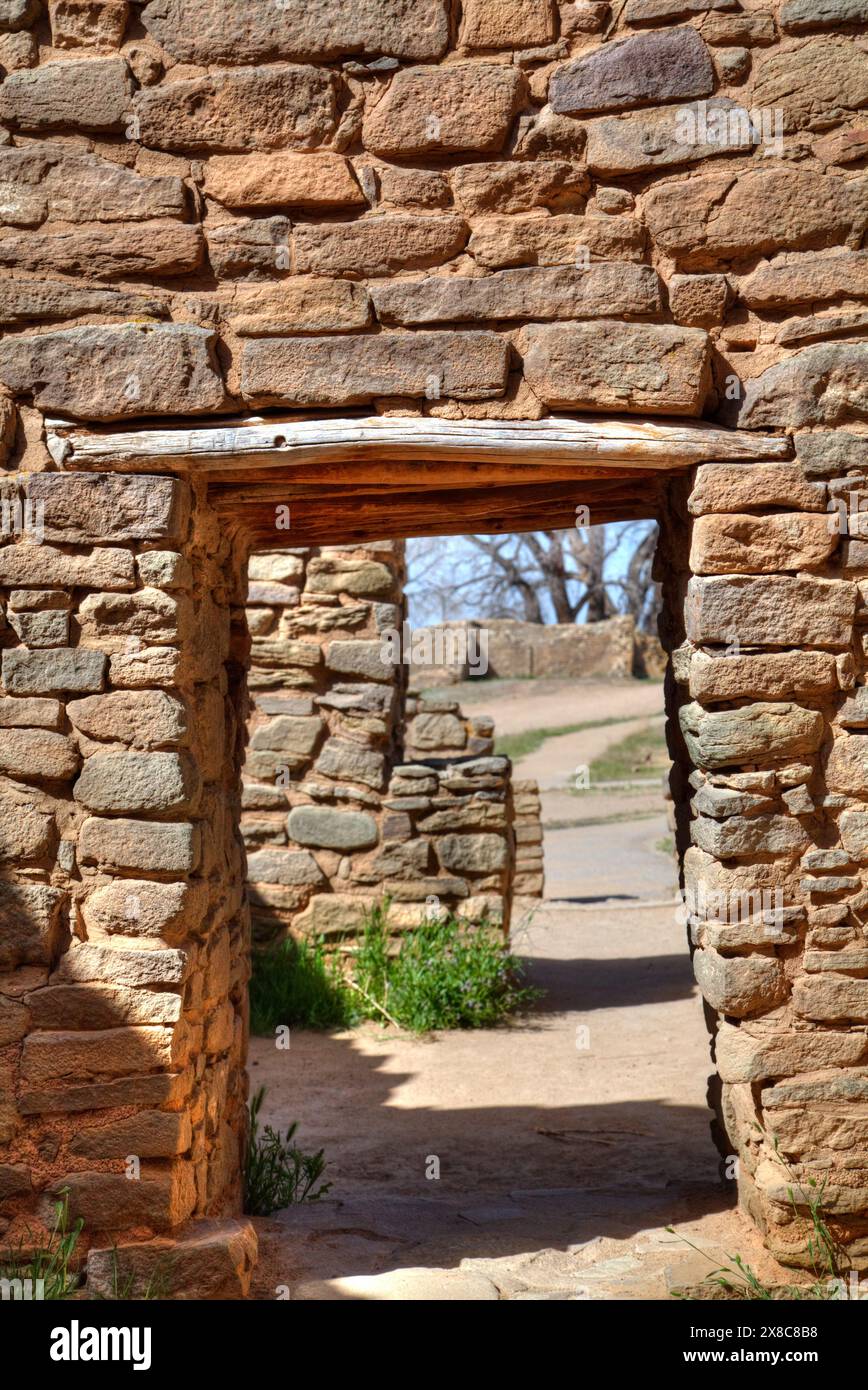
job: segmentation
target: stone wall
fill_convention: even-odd
[[[0,17],[0,182],[11,190],[0,250],[0,380],[44,409],[92,421],[278,406],[317,411],[361,406],[460,417],[532,419],[562,409],[711,417],[754,428],[835,424],[855,411],[842,400],[858,369],[866,281],[863,107],[868,103],[859,0],[739,5],[738,0],[631,0],[623,6],[543,0],[350,0],[333,8],[227,0],[91,0],[84,4],[21,0]]]
[[[416,666],[414,678],[419,685],[447,685],[479,676],[504,679],[551,678],[599,678],[626,679],[636,676],[661,675],[666,660],[655,637],[637,632],[632,616],[620,616],[589,624],[539,624],[513,619],[490,619],[468,620],[416,630],[420,647],[427,639],[435,658],[430,665]],[[483,642],[486,670],[478,672]],[[466,630],[467,642],[457,640]]]
[[[865,866],[868,861],[868,704],[865,587],[868,582],[868,546],[854,534],[842,536],[828,504],[868,482],[868,438],[840,432],[797,436],[795,462],[737,468],[717,464],[697,468],[691,486],[672,491],[661,568],[667,587],[667,643],[673,651],[670,740],[677,761],[674,789],[695,973],[713,1019],[719,1083],[711,1089],[724,1130],[723,1151],[738,1155],[741,1198],[766,1231],[770,1247],[785,1263],[810,1264],[806,1245],[810,1225],[795,1217],[787,1188],[794,1187],[802,1217],[811,1183],[824,1184],[823,1202],[832,1226],[858,1266],[868,1264],[868,1155],[865,1148],[868,1005]]]
[[[365,909],[384,895],[392,899],[388,919],[396,930],[418,924],[431,897],[474,922],[485,916],[508,925],[516,855],[509,762],[494,756],[493,721],[486,717],[464,718],[456,702],[406,695],[406,664],[393,661],[387,634],[402,630],[405,607],[403,544],[384,542],[360,549],[305,548],[250,557],[247,615],[251,636],[249,748],[244,769],[242,832],[248,852],[248,880],[255,942],[268,942],[289,932],[337,941],[358,931]],[[517,891],[542,896],[540,873],[523,877]]]
[[[111,1289],[111,1252],[99,1244],[175,1230],[189,1217],[227,1216],[239,1211],[241,1146],[244,1134],[248,917],[243,900],[243,851],[237,830],[244,678],[243,561],[202,499],[185,483],[166,477],[41,473],[20,486],[41,510],[44,541],[0,546],[2,681],[0,732],[0,1109],[2,1232],[11,1244],[53,1219],[52,1196],[68,1188],[71,1215],[86,1221],[83,1248],[94,1245],[92,1288]],[[236,1294],[248,1278],[256,1244],[245,1227],[222,1225],[213,1236],[212,1293],[228,1283]],[[182,1286],[189,1272],[181,1251],[176,1276]]]

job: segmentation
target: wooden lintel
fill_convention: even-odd
[[[677,420],[551,417],[536,421],[464,420],[391,416],[341,419],[256,418],[171,428],[99,428],[55,420],[47,421],[48,445],[56,461],[66,469],[140,471],[177,471],[211,478],[225,470],[249,469],[251,479],[263,468],[368,459],[381,462],[515,462],[524,466],[583,463],[616,470],[621,467],[672,472],[702,461],[788,458],[792,445],[786,437],[723,429],[700,422]]]

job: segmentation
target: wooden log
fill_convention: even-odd
[[[789,457],[792,445],[786,437],[723,429],[707,424],[632,419],[551,417],[536,421],[446,420],[420,416],[336,419],[252,418],[236,422],[167,428],[99,429],[57,420],[47,421],[47,443],[57,463],[67,469],[190,472],[212,475],[226,469],[274,467],[276,459],[289,468],[296,463],[346,462],[368,458],[381,462],[514,460],[521,465],[583,462],[616,469],[624,464],[634,468],[671,471],[704,461],[747,461]]]

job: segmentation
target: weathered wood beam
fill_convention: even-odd
[[[290,502],[290,528],[278,528],[276,502],[243,502],[229,495],[221,501],[218,489],[213,500],[229,524],[244,530],[254,550],[282,549],[289,545],[354,545],[389,536],[415,537],[437,535],[517,533],[547,529],[566,529],[576,524],[576,505],[588,506],[590,524],[655,518],[660,504],[660,487],[651,475],[639,484],[612,478],[606,491],[595,492],[592,485],[577,488],[574,482],[459,490],[430,490],[414,493],[380,491],[344,496],[335,491],[310,493]]]
[[[350,461],[371,458],[381,462],[514,460],[522,464],[579,463],[669,471],[710,460],[752,460],[788,457],[792,446],[787,438],[719,428],[699,422],[627,419],[550,417],[538,421],[446,420],[418,416],[335,419],[260,418],[173,428],[93,428],[57,420],[48,421],[48,445],[56,461],[66,468],[137,471],[171,470],[212,475],[244,464],[254,474],[258,468],[309,463]]]

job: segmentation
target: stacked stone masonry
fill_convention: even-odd
[[[799,1178],[826,1179],[836,1227],[857,1262],[868,1263],[868,1042],[864,918],[866,542],[855,525],[868,477],[864,337],[868,312],[866,0],[629,0],[624,4],[538,0],[343,0],[330,6],[226,0],[9,0],[0,5],[0,440],[7,506],[23,489],[45,510],[42,542],[5,530],[0,555],[3,613],[0,709],[0,1032],[0,1216],[14,1239],[65,1183],[88,1225],[96,1284],[115,1238],[145,1264],[144,1238],[201,1217],[179,1263],[189,1272],[214,1250],[210,1291],[244,1288],[254,1252],[245,1226],[235,1224],[243,1136],[246,933],[239,815],[245,709],[244,538],[210,503],[201,484],[155,457],[147,475],[69,473],[63,450],[47,448],[46,413],[87,422],[193,421],[260,410],[531,421],[555,412],[679,418],[786,435],[790,461],[701,468],[688,494],[675,483],[664,497],[661,554],[675,799],[686,882],[737,894],[781,888],[787,916],[777,940],[752,920],[694,922],[698,979],[714,1016],[725,1145],[739,1155],[743,1198],[784,1260],[805,1261],[805,1229],[789,1208],[774,1140]],[[453,796],[441,775],[390,768],[385,800]],[[504,791],[506,771],[481,761],[455,795]],[[385,759],[390,733],[375,708],[368,745]],[[436,875],[462,872],[460,844]],[[828,529],[828,509],[849,519],[846,534]],[[334,811],[312,797],[290,814]],[[142,1161],[137,1181],[124,1176],[128,1154]],[[388,815],[428,816],[399,803]]]
[[[247,616],[252,641],[248,686],[251,697],[250,742],[244,769],[242,832],[245,841],[254,942],[268,942],[289,932],[337,943],[353,940],[367,908],[388,897],[388,919],[395,931],[415,926],[437,905],[473,923],[485,919],[508,926],[513,892],[541,897],[541,828],[530,826],[534,784],[511,788],[508,760],[494,757],[493,720],[463,717],[456,702],[406,695],[406,663],[394,660],[405,617],[403,545],[383,542],[362,549],[300,548],[250,557]]]

